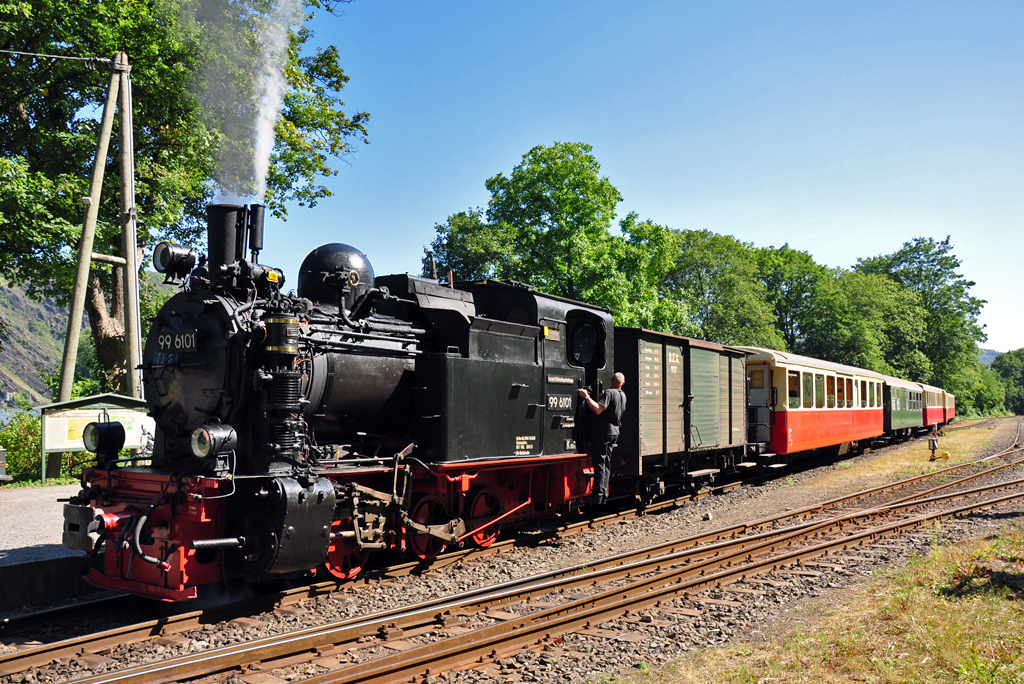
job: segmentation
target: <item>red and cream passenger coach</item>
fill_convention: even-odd
[[[851,443],[883,435],[883,375],[872,371],[783,352],[753,347],[744,347],[750,354],[747,362],[750,407],[762,407],[768,418],[757,441],[768,442],[770,450],[777,454],[786,454],[839,445],[840,453],[844,453]]]

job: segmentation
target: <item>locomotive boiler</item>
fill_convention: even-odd
[[[503,525],[571,513],[591,489],[592,471],[583,450],[589,412],[580,411],[576,388],[601,391],[612,375],[614,324],[606,309],[539,293],[519,283],[486,281],[452,286],[405,274],[376,277],[367,256],[345,244],[327,244],[311,252],[301,265],[296,292],[286,292],[282,271],[257,263],[263,240],[263,206],[210,205],[206,256],[164,242],[154,251],[155,268],[182,287],[158,312],[147,337],[142,368],[146,400],[157,427],[153,453],[119,458],[124,435],[117,424],[91,424],[85,432],[86,447],[97,454],[97,465],[82,471],[83,491],[65,506],[64,545],[90,552],[86,580],[95,586],[167,600],[192,598],[203,584],[301,575],[318,570],[343,579],[357,574],[371,552],[389,550],[429,559],[451,545],[492,543]]]

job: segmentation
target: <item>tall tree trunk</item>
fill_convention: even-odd
[[[89,294],[85,302],[97,352],[97,359],[101,375],[101,384],[104,391],[127,395],[127,381],[126,356],[124,332],[123,285],[122,267],[116,266],[112,273],[113,289],[111,296],[111,307],[108,311],[103,285],[97,273],[93,273],[90,278]]]

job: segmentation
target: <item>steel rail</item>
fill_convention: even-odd
[[[20,671],[84,652],[97,652],[118,644],[135,642],[162,635],[185,631],[201,624],[259,609],[269,609],[276,605],[288,605],[307,598],[328,594],[342,585],[337,582],[327,582],[287,590],[275,595],[250,599],[240,604],[233,604],[211,611],[195,611],[101,632],[93,635],[45,644],[0,656],[0,674]],[[757,528],[821,511],[829,507],[903,486],[908,482],[953,471],[965,466],[983,462],[1011,450],[1012,447],[985,459],[944,469],[908,480],[882,485],[757,520],[737,524],[676,540],[672,540],[630,552],[614,555],[588,565],[590,570],[626,564],[641,556],[648,558],[671,555],[681,549],[692,548],[709,541],[729,536],[733,538]],[[622,515],[637,512],[628,511],[560,526],[569,530],[577,530],[620,519]],[[392,567],[397,577],[425,567],[418,561]],[[444,556],[445,565],[459,561],[475,552],[471,548]],[[941,486],[929,492],[948,488],[1007,466],[1000,466]],[[578,568],[566,568],[543,575],[554,576],[574,572]],[[508,585],[517,586],[537,578],[525,578]],[[510,540],[503,545],[510,548],[516,540]],[[920,496],[916,494],[898,501]],[[782,533],[778,529],[770,534]]]
[[[837,548],[845,549],[923,525],[930,521],[993,507],[1006,502],[1024,499],[1024,491],[948,510],[922,515],[881,527],[873,528],[777,556],[708,574],[706,568],[692,567],[671,570],[650,578],[643,578],[624,588],[613,588],[592,596],[450,638],[333,672],[304,679],[303,684],[387,684],[409,681],[414,677],[433,674],[516,651],[544,640],[619,616],[625,611],[647,607],[688,595],[690,591],[735,583],[746,578],[822,556]]]
[[[575,566],[566,572],[555,571],[521,581],[428,602],[408,609],[403,609],[235,645],[165,661],[120,670],[76,681],[80,684],[134,684],[167,682],[192,678],[241,667],[251,662],[287,658],[379,632],[383,626],[393,628],[435,624],[444,611],[465,612],[545,595],[556,590],[626,579],[646,583],[644,575],[664,576],[666,564],[672,567],[668,574],[680,572],[680,566],[688,573],[706,574],[708,570],[723,563],[745,562],[754,556],[775,552],[813,534],[819,535],[874,516],[892,514],[891,510],[872,508],[866,510],[712,545],[596,569],[600,562],[586,566]],[[1024,484],[1022,479],[978,488],[977,493]],[[916,505],[966,497],[972,492],[959,492],[926,500]],[[1024,498],[1024,493],[1017,493],[1008,498]],[[873,528],[864,534],[873,534],[881,528]],[[914,504],[908,502],[900,506],[909,507]]]

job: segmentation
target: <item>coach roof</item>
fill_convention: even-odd
[[[846,374],[853,374],[869,378],[881,380],[885,378],[882,374],[872,371],[852,366],[824,361],[810,357],[762,348],[740,346],[739,348],[750,352],[749,361],[767,360],[782,365],[797,365]]]

